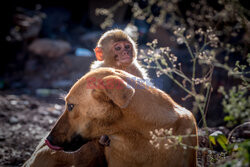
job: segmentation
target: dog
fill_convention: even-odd
[[[153,87],[144,84],[146,83],[138,82],[135,76],[121,70],[110,68],[100,68],[90,72],[85,75],[73,85],[65,99],[66,109],[57,122],[49,134],[45,141],[46,145],[52,149],[56,153],[63,152],[70,152],[79,153],[75,159],[88,157],[87,152],[81,150],[89,144],[103,135],[107,135],[111,141],[108,147],[103,147],[106,162],[109,167],[164,167],[168,166],[173,167],[196,167],[197,153],[193,148],[198,145],[197,134],[197,125],[192,113],[186,109],[180,106],[171,99],[171,97],[162,91]],[[159,141],[158,147],[154,147],[150,142],[152,135],[148,132],[162,128],[166,130],[171,128],[172,136],[187,136],[182,138],[181,143],[173,143],[173,139],[163,139]],[[45,162],[52,155],[42,155],[40,152],[40,159]],[[166,148],[163,144],[170,146]],[[183,145],[191,147],[184,148]],[[85,163],[81,160],[82,166]],[[65,160],[64,156],[60,159]]]

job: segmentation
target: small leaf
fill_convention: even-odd
[[[232,116],[225,116],[224,119],[224,121],[233,121],[234,119],[234,117]]]
[[[213,136],[209,136],[210,143],[211,141],[213,145],[216,145],[215,137]]]
[[[250,53],[248,53],[247,57],[247,61],[250,66]]]
[[[235,64],[238,68],[239,67],[239,63],[241,63],[237,60]]]
[[[179,136],[178,138],[178,142],[180,142],[181,144],[182,140],[182,136]]]
[[[222,148],[226,151],[227,151],[228,140],[227,139],[225,136],[226,135],[221,134],[223,135],[219,135],[217,139],[218,142]]]
[[[209,139],[212,143],[212,144],[216,145],[216,140],[222,148],[226,151],[227,151],[228,141],[224,134],[220,131],[217,131],[213,132],[211,135],[210,133]]]

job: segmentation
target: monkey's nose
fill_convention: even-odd
[[[129,55],[128,52],[124,51],[122,54],[122,56],[128,56]]]

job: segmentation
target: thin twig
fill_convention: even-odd
[[[246,122],[244,123],[239,125],[234,128],[229,134],[227,139],[229,142],[232,135],[235,131],[241,127],[242,127],[246,125],[250,125],[250,122]]]
[[[205,117],[206,117],[208,110],[208,106],[209,104],[212,91],[212,82],[211,84],[213,72],[214,68],[214,66],[212,66],[209,72],[210,74],[209,79],[209,83],[210,83],[206,93],[205,100],[204,109]],[[198,124],[199,125],[201,121],[201,118]]]

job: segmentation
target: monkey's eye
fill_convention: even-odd
[[[132,47],[129,45],[125,45],[125,49],[130,49]]]
[[[67,104],[67,109],[68,111],[72,111],[74,107],[74,104]]]
[[[121,47],[120,46],[116,46],[115,49],[117,51],[121,50]]]

